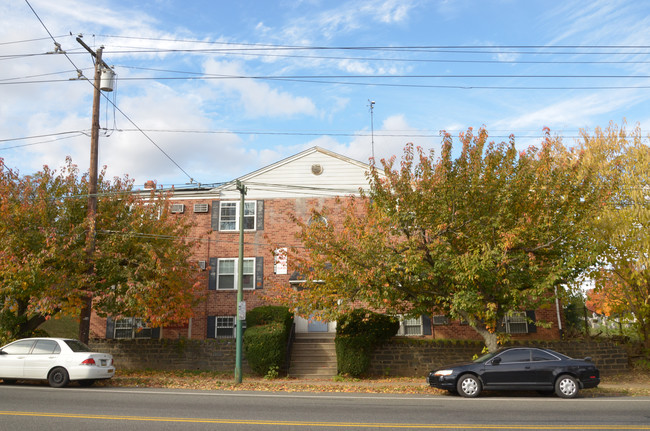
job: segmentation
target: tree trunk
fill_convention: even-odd
[[[485,345],[489,352],[494,352],[499,349],[498,342],[497,332],[492,332],[487,329],[478,322],[467,313],[459,313],[480,336],[484,339]]]
[[[642,340],[645,348],[646,348],[650,349],[650,320],[640,320],[641,332]]]
[[[482,336],[484,340],[486,346],[489,352],[494,352],[499,349],[498,342],[497,332],[491,332],[486,329],[479,326],[472,326],[474,330]]]
[[[18,329],[16,336],[18,338],[23,338],[32,336],[33,331],[37,329],[40,325],[46,321],[45,317],[41,315],[35,315],[30,317],[25,321],[19,324]]]

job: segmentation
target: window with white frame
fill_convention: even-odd
[[[117,319],[115,322],[114,339],[127,339],[150,338],[152,337],[152,330],[142,318],[130,317]]]
[[[219,231],[239,231],[239,212],[240,202],[236,201],[228,202],[220,202],[219,217]],[[243,216],[244,230],[256,230],[256,221],[257,201],[251,201],[249,202],[244,202],[244,212]]]
[[[217,316],[215,320],[215,338],[235,338],[236,320],[235,316]]]
[[[515,334],[524,334],[528,333],[528,321],[525,312],[512,312],[504,317],[504,329],[506,333]]]
[[[423,335],[423,330],[422,317],[420,317],[400,320],[400,327],[397,335],[410,336],[418,336]]]
[[[230,258],[228,259],[218,259],[217,270],[217,289],[224,290],[237,289],[238,267],[238,258]],[[243,289],[255,289],[255,258],[245,258],[243,261],[243,272],[242,285]]]

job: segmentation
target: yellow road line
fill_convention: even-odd
[[[496,429],[549,430],[650,430],[650,425],[547,425],[483,424],[419,424],[344,422],[281,421],[267,420],[229,419],[201,418],[150,417],[132,416],[108,415],[61,413],[33,412],[5,411],[0,411],[0,416],[21,416],[78,419],[89,419],[129,421],[192,423],[232,424],[249,425],[296,426],[327,427],[368,428],[429,429],[456,429],[460,428],[473,430]]]

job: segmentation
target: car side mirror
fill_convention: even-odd
[[[491,363],[493,365],[499,365],[501,362],[501,358],[499,357],[497,357],[493,359]]]
[[[593,362],[592,357],[588,356],[583,359],[588,362]]]
[[[0,350],[0,355],[5,355],[8,353],[4,352],[6,351]]]

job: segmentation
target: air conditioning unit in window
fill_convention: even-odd
[[[205,203],[200,203],[202,204],[194,204],[194,213],[207,213],[209,209],[209,204]]]
[[[198,261],[199,268],[202,270],[205,270],[207,267],[206,261],[205,260],[202,260]]]
[[[171,213],[184,213],[185,204],[172,204],[170,209]]]
[[[445,315],[434,315],[433,317],[432,315],[433,324],[436,325],[448,325],[449,323],[448,317]]]

